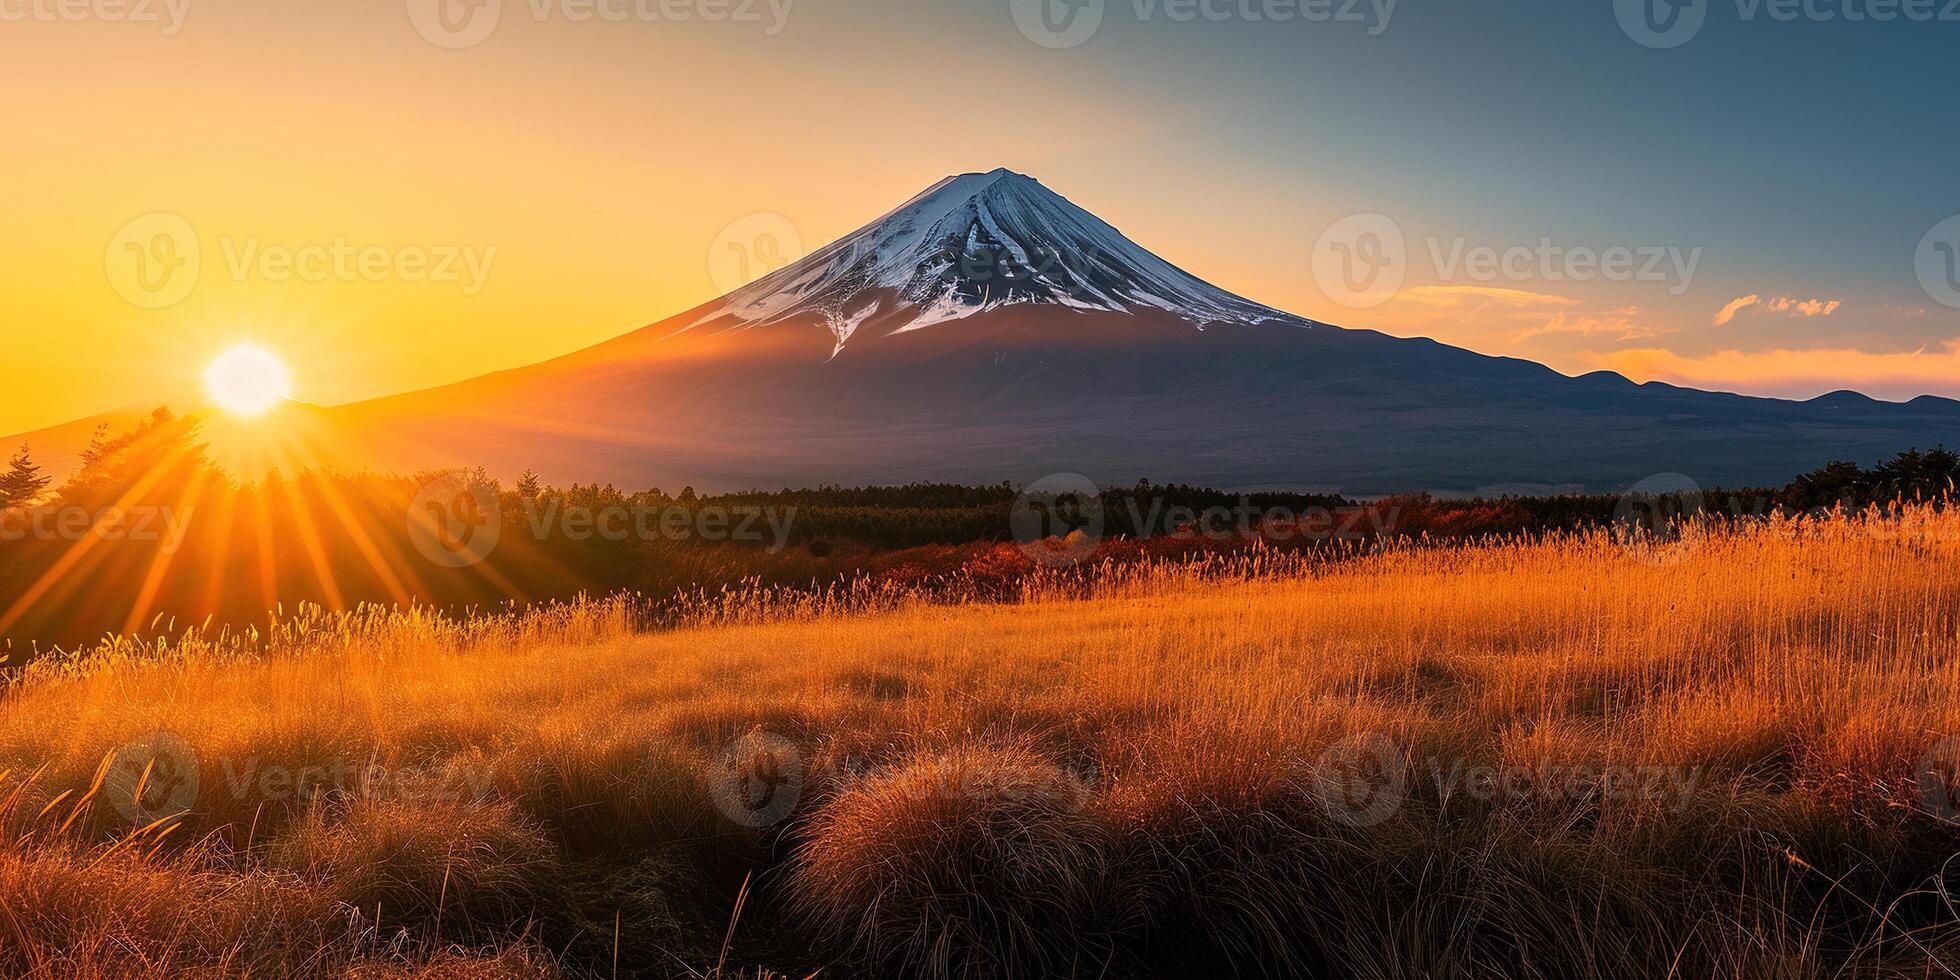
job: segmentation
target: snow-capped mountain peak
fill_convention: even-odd
[[[949,176],[876,221],[801,260],[727,296],[706,322],[729,314],[747,326],[808,314],[818,314],[834,333],[839,351],[864,322],[891,317],[892,332],[902,333],[1017,304],[1048,304],[1090,311],[1133,312],[1146,308],[1170,312],[1200,327],[1213,323],[1251,323],[1298,319],[1213,287],[1135,244],[1112,227],[1024,174],[1003,170]]]

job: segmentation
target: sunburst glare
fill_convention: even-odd
[[[260,416],[291,397],[291,376],[283,362],[270,351],[255,345],[239,345],[226,350],[211,364],[205,375],[207,394],[216,406],[231,414],[247,417]]]

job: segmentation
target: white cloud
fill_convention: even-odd
[[[1761,297],[1755,293],[1733,300],[1723,307],[1714,318],[1714,326],[1724,326],[1731,322],[1737,313],[1744,309],[1755,305],[1761,302]]]
[[[1798,300],[1788,296],[1765,299],[1757,293],[1730,300],[1716,315],[1713,322],[1717,326],[1726,326],[1739,314],[1745,311],[1786,315],[1806,318],[1832,316],[1845,302],[1840,299],[1816,299]]]

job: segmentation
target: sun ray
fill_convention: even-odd
[[[317,484],[321,496],[363,559],[367,562],[398,605],[405,607],[414,604],[414,593],[404,586],[401,576],[406,575],[412,583],[416,593],[427,593],[427,588],[407,562],[392,563],[383,555],[377,542],[362,525],[358,516],[335,488],[329,475],[317,470],[317,460],[299,440],[291,443],[292,451],[319,477]]]
[[[280,602],[277,536],[274,529],[270,498],[275,482],[270,473],[253,494],[254,525],[258,546],[257,575],[261,598],[260,609],[269,614]]]
[[[202,585],[195,591],[199,610],[215,613],[222,609],[229,563],[232,557],[231,544],[234,539],[233,522],[237,516],[241,488],[225,486],[215,496],[215,515],[209,526],[215,529],[209,546],[205,552],[207,560]]]
[[[301,498],[300,478],[281,483],[281,489],[286,497],[293,527],[313,568],[316,579],[323,592],[324,605],[333,612],[346,609],[347,605],[335,576],[316,522]],[[291,461],[281,448],[276,451],[283,468],[290,468]]]
[[[103,540],[99,525],[92,524],[90,530],[74,543],[55,563],[21,594],[0,618],[0,635],[4,635],[25,616],[27,611],[50,595],[63,578],[89,555],[97,543]],[[176,465],[188,456],[190,448],[179,444],[138,478],[107,510],[124,510],[156,486]]]
[[[134,634],[141,628],[165,582],[165,578],[178,555],[167,542],[158,551],[131,607],[122,630],[123,634]],[[175,506],[187,519],[191,518],[212,476],[210,467],[197,467]]]

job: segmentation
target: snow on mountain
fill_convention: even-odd
[[[1138,246],[1109,225],[1025,175],[1002,169],[946,178],[882,218],[794,264],[728,295],[714,312],[695,325],[731,315],[748,327],[812,313],[821,317],[835,336],[838,351],[872,317],[891,317],[896,334],[1017,304],[1047,304],[1092,311],[1134,312],[1145,307],[1167,311],[1201,328],[1210,323],[1254,324],[1271,321],[1307,322],[1214,287]]]

